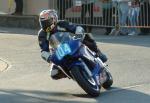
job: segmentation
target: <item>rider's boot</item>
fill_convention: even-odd
[[[99,55],[99,57],[102,61],[104,64],[108,59],[106,55],[102,53],[102,54]]]
[[[96,54],[102,61],[104,63],[108,60],[107,56],[98,49],[98,52]]]
[[[67,77],[61,70],[58,66],[54,65],[53,66],[50,72],[52,73],[50,74],[52,79],[57,80],[62,78],[66,78]]]

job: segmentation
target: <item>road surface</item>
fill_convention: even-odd
[[[112,74],[114,79],[114,84],[110,90],[106,90],[102,89],[100,96],[96,98],[92,98],[86,95],[86,93],[73,81],[68,79],[64,79],[56,81],[52,80],[49,75],[49,65],[41,59],[40,54],[40,50],[38,46],[37,35],[25,35],[28,34],[32,34],[27,32],[21,34],[21,30],[13,29],[15,30],[9,30],[5,29],[0,31],[0,59],[6,62],[8,63],[8,68],[0,73],[0,103],[149,103],[150,101],[150,75],[149,77],[150,71],[150,36],[112,36],[94,35],[99,47],[108,55],[109,59],[108,63]],[[2,61],[1,62],[2,67]]]

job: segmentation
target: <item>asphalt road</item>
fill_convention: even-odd
[[[149,73],[150,75],[150,36],[112,36],[94,35],[94,36],[98,43],[98,45],[102,50],[104,52],[108,55],[109,59],[108,63],[112,74],[114,79],[114,84],[110,90],[106,90],[102,89],[100,96],[96,98],[92,98],[86,95],[86,94],[74,81],[67,79],[63,79],[56,81],[52,80],[49,76],[49,65],[42,60],[40,56],[40,51],[37,40],[37,35],[24,35],[27,34],[32,34],[27,31],[23,34],[18,30],[9,31],[5,30],[0,30],[0,58],[8,62],[9,66],[6,71],[0,72],[0,103],[150,103],[150,78]]]

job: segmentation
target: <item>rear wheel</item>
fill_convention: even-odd
[[[103,83],[102,87],[106,89],[108,89],[112,86],[113,82],[113,79],[111,74],[106,68],[105,70],[107,78],[106,82]]]
[[[100,87],[96,84],[95,80],[91,77],[89,77],[89,76],[86,72],[86,71],[82,69],[82,68],[78,66],[74,66],[73,68],[72,66],[71,72],[74,78],[80,86],[85,92],[93,97],[95,97],[99,96],[100,92]]]

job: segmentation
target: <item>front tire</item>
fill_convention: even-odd
[[[84,71],[81,67],[77,66],[73,66],[75,67],[72,67],[71,72],[73,77],[77,82],[82,89],[88,94],[93,97],[95,97],[99,96],[100,92],[100,87],[96,84],[95,80],[87,75],[86,71]]]

